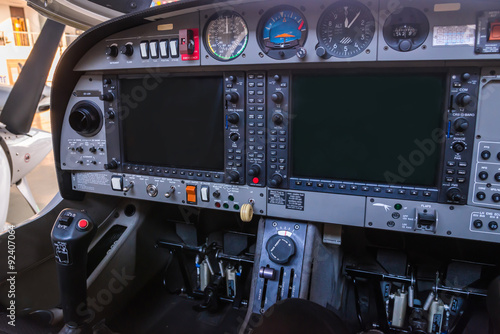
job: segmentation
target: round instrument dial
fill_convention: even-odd
[[[287,59],[295,55],[298,49],[303,46],[307,37],[307,23],[301,12],[296,8],[289,6],[280,6],[272,9],[265,13],[261,19],[258,28],[259,44],[263,52],[272,58],[277,59]]]
[[[325,49],[328,55],[343,58],[349,58],[358,55],[366,49],[372,40],[375,32],[375,20],[369,8],[357,1],[350,1],[348,2],[342,1],[333,4],[327,8],[321,16],[318,23],[317,32],[319,46]]]
[[[214,14],[208,21],[205,28],[204,36],[204,42],[207,52],[214,58],[221,61],[229,61],[234,59],[241,55],[245,49],[248,42],[248,28],[243,18],[235,12],[228,11],[226,12]]]
[[[388,46],[397,51],[404,52],[415,50],[423,44],[429,35],[429,23],[425,14],[416,8],[406,7],[391,14],[385,22],[383,29],[383,36]]]

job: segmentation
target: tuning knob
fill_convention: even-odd
[[[469,94],[465,93],[459,93],[456,98],[456,102],[459,106],[464,107],[465,107],[471,103],[472,102],[472,98]]]
[[[461,191],[457,188],[450,188],[447,192],[447,196],[450,201],[456,202],[460,202],[462,199]]]
[[[277,125],[278,125],[282,124],[284,119],[283,117],[284,116],[278,113],[275,113],[272,117],[272,121]]]
[[[260,166],[256,165],[252,165],[248,171],[248,175],[254,177],[258,176],[260,174],[261,170]]]
[[[327,54],[327,52],[325,48],[321,46],[319,46],[316,50],[317,57],[318,56],[322,58],[326,58]]]
[[[277,234],[269,238],[268,242],[266,244],[266,250],[269,256],[270,260],[277,264],[285,264],[289,262],[291,258],[295,255],[296,247],[294,241],[290,237]]]
[[[110,102],[114,100],[114,95],[111,93],[105,93],[100,96],[100,100]]]
[[[239,115],[236,113],[233,113],[229,114],[227,119],[228,121],[229,122],[233,124],[237,124],[239,121]]]
[[[464,132],[468,129],[469,125],[468,121],[466,119],[462,118],[459,118],[455,120],[454,125],[455,130],[459,132]]]
[[[114,159],[112,159],[109,163],[105,164],[104,163],[104,168],[108,170],[110,170],[117,169],[118,167],[118,162]]]
[[[83,136],[89,137],[94,135],[100,130],[102,123],[101,113],[98,107],[92,103],[88,101],[83,101],[76,104],[71,111],[69,117],[69,123],[72,129],[76,131],[79,134]]]
[[[276,92],[272,94],[271,99],[274,102],[278,104],[282,102],[284,97],[282,93],[280,92]]]
[[[112,45],[108,47],[107,46],[105,53],[108,56],[112,57],[116,57],[118,54],[118,47],[116,45]]]
[[[239,99],[239,97],[238,93],[234,92],[230,92],[232,93],[227,93],[225,96],[225,100],[232,103],[236,103]]]
[[[231,133],[230,135],[230,139],[234,142],[238,141],[239,137],[238,133]]]
[[[452,145],[452,148],[455,152],[460,153],[464,151],[465,149],[466,148],[464,143],[460,142],[457,142]]]
[[[125,44],[127,45],[123,45],[120,49],[121,54],[122,54],[128,57],[132,56],[134,52],[134,49],[132,44]]]
[[[229,182],[234,183],[239,182],[240,176],[240,174],[236,171],[230,171],[228,174],[228,178]]]
[[[283,179],[281,175],[276,173],[277,174],[272,175],[270,182],[270,185],[273,187],[279,187],[283,181]]]

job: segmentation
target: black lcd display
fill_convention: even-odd
[[[295,75],[293,79],[291,114],[292,114],[292,174],[296,177],[353,181],[382,184],[392,184],[422,186],[436,186],[439,169],[440,152],[443,141],[443,121],[445,97],[445,76],[440,74],[394,75]]]
[[[121,94],[120,109],[125,162],[129,163],[201,170],[222,171],[224,166],[223,107],[223,82],[222,77],[159,77],[146,79],[142,78],[121,78],[120,83],[120,90]]]

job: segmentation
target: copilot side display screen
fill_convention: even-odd
[[[293,80],[291,114],[292,112],[292,176],[319,179],[328,179],[377,183],[422,186],[436,186],[439,169],[439,162],[444,133],[443,128],[443,116],[445,108],[446,76],[441,74],[383,75],[294,75]]]
[[[223,77],[162,77],[145,79],[141,78],[120,78],[120,106],[125,162],[130,163],[203,170],[222,171],[224,166],[223,105]]]

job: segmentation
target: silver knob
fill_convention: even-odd
[[[150,184],[149,184],[146,189],[147,194],[151,197],[156,197],[158,194],[158,189],[156,185]]]

